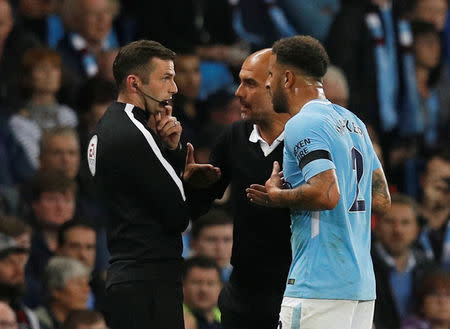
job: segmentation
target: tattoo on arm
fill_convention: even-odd
[[[372,184],[372,191],[373,207],[375,211],[384,211],[389,207],[390,203],[390,195],[387,187],[387,183],[383,173],[377,170],[373,173]]]
[[[328,201],[329,200],[333,199],[332,198],[331,192],[332,188],[336,185],[336,181],[332,181],[329,186],[327,192]]]

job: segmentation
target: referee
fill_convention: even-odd
[[[108,231],[108,247],[111,254],[106,283],[106,291],[108,300],[107,321],[111,329],[140,329],[144,328],[173,329],[184,329],[181,280],[182,248],[181,232],[187,228],[188,219],[184,190],[180,176],[184,167],[186,153],[179,142],[182,129],[178,121],[171,114],[170,100],[177,90],[173,60],[176,54],[155,41],[141,40],[129,44],[121,48],[113,64],[113,71],[119,93],[117,101],[110,106],[95,128],[88,146],[86,171],[102,194],[109,208]]]

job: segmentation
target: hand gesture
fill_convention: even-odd
[[[177,148],[180,140],[182,129],[180,123],[176,118],[172,116],[172,106],[168,105],[164,107],[166,112],[159,112],[154,115],[156,132],[169,149],[173,150]]]
[[[194,149],[191,143],[187,143],[187,152],[185,169],[183,178],[185,182],[186,182],[195,188],[204,188],[209,186],[218,181],[221,175],[220,168],[212,166],[211,164],[196,164],[194,157]]]
[[[280,171],[280,165],[276,160],[273,165],[273,169],[270,178],[266,181],[265,185],[253,184],[248,188],[246,190],[247,194],[247,198],[252,202],[262,206],[273,207],[277,207],[281,206],[276,202],[276,198],[277,194],[281,191],[284,185],[284,181],[283,172]]]

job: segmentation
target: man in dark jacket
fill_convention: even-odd
[[[181,272],[182,266],[182,243],[181,234],[187,226],[188,218],[183,185],[180,179],[185,161],[185,155],[179,142],[182,129],[178,121],[171,115],[172,109],[168,102],[177,91],[173,61],[175,53],[154,41],[142,40],[131,43],[120,50],[113,64],[113,70],[119,93],[118,100],[110,106],[103,117],[96,125],[88,146],[86,172],[92,177],[96,188],[100,188],[109,209],[108,230],[108,246],[111,256],[106,282],[107,296],[109,303],[107,313],[109,325],[112,329],[133,329],[152,328],[183,329]]]

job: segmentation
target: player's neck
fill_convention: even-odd
[[[326,100],[326,98],[321,84],[318,86],[312,86],[305,88],[298,88],[294,88],[289,103],[289,107],[291,116],[293,116],[299,112],[305,104],[312,100],[320,99],[321,100]]]

